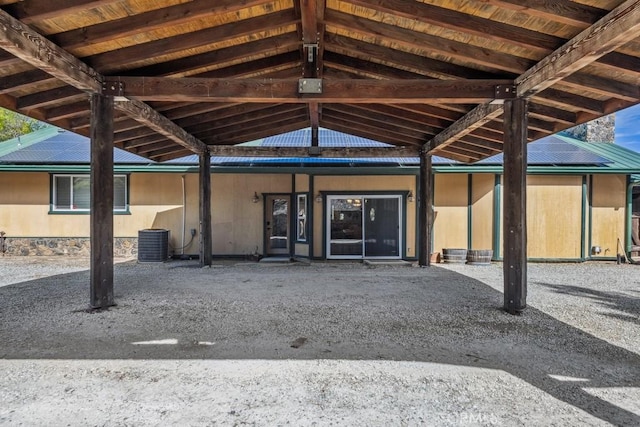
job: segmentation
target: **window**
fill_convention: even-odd
[[[302,242],[307,242],[307,194],[301,194],[297,196],[297,241]]]
[[[89,212],[90,208],[90,175],[54,175],[52,179],[52,201],[51,206],[53,212]],[[116,175],[114,178],[114,212],[128,212],[127,175]]]

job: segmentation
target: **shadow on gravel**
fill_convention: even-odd
[[[569,285],[562,285],[538,282],[535,284],[543,286],[558,293],[573,296],[579,298],[587,298],[595,301],[605,309],[614,310],[620,313],[604,313],[604,315],[610,317],[640,325],[640,297],[634,297],[618,292],[606,292]]]
[[[592,395],[584,389],[640,387],[640,356],[560,321],[530,306],[522,316],[511,316],[501,311],[502,294],[481,282],[442,268],[368,268],[359,264],[263,267],[251,264],[204,269],[194,268],[193,264],[149,265],[128,263],[115,265],[117,306],[101,313],[87,313],[89,273],[84,272],[61,275],[0,288],[0,358],[22,359],[329,359],[414,361],[487,368],[505,371],[596,417],[616,425],[640,425],[639,415]],[[590,295],[616,305],[615,295]],[[578,288],[563,290],[581,296]]]

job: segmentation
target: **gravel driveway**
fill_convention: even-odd
[[[107,311],[88,314],[88,259],[0,257],[0,404],[0,424],[9,425],[381,425],[640,425],[640,266],[603,263],[529,265],[529,306],[521,317],[502,312],[502,266],[441,265],[425,269],[395,266],[369,267],[359,263],[278,264],[219,262],[212,268],[200,269],[195,261],[175,261],[159,264],[118,263],[115,269],[117,306]]]

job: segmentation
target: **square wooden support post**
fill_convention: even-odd
[[[419,209],[419,254],[419,266],[424,267],[430,266],[431,262],[431,247],[433,224],[433,191],[432,193],[433,183],[432,156],[425,152],[421,151],[420,156],[420,162]]]
[[[113,98],[94,93],[91,97],[91,113],[90,136],[91,141],[90,208],[90,309],[101,309],[114,305],[114,264],[113,241],[114,237],[113,216],[114,190],[114,164],[113,159],[114,153]]]
[[[199,203],[200,237],[200,267],[211,266],[212,262],[212,239],[211,216],[211,162],[209,150],[207,150],[199,155]]]
[[[518,314],[526,307],[527,285],[527,244],[526,199],[527,139],[528,117],[527,110],[529,102],[525,99],[519,98],[505,101],[504,106],[504,224],[503,232],[504,246],[503,266],[504,282],[504,309],[511,314]]]

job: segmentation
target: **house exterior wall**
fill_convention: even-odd
[[[212,174],[212,219],[213,251],[214,255],[250,255],[256,253],[263,254],[263,230],[264,194],[290,194],[292,189],[292,174]],[[260,196],[260,203],[252,203],[251,199],[255,192]]]
[[[617,247],[618,238],[622,244],[620,251],[624,250],[625,234],[626,190],[626,180],[624,176],[602,176],[594,175],[592,179],[591,198],[591,222],[592,226],[590,240],[592,246],[600,246],[603,251],[599,254],[593,254],[592,258],[615,257],[618,252]]]
[[[581,259],[582,233],[581,229],[583,208],[582,187],[582,176],[531,176],[527,176],[527,225],[528,229],[527,250],[529,258],[538,259]]]
[[[433,252],[442,252],[444,248],[467,248],[468,244],[468,174],[436,174],[434,184],[434,204],[435,218],[433,230],[434,238]]]
[[[495,175],[491,174],[476,174],[472,176],[471,215],[471,244],[469,249],[480,250],[492,249],[494,233],[494,203]]]
[[[324,258],[325,220],[323,203],[316,202],[317,194],[367,193],[417,194],[415,175],[380,175],[368,176],[295,174],[286,173],[278,174],[212,173],[212,222],[213,254],[219,256],[263,254],[265,195],[307,193],[311,235],[308,243],[292,242],[294,255]],[[626,175],[593,175],[587,197],[583,185],[584,175],[529,175],[527,179],[528,256],[532,259],[581,259],[583,254],[594,259],[615,257],[618,238],[624,245],[626,229]],[[12,253],[25,255],[88,254],[89,214],[50,214],[50,173],[41,172],[0,172],[0,231],[6,232]],[[198,254],[199,216],[198,175],[194,173],[131,173],[129,177],[129,214],[114,215],[115,255],[136,256],[138,230],[160,228],[170,230],[170,254],[182,254],[183,196],[186,202],[184,213],[184,254]],[[495,235],[499,236],[498,244],[502,245],[502,211],[497,216],[493,210],[498,197],[504,205],[500,192],[495,192],[495,174],[466,174],[442,173],[435,176],[434,208],[437,213],[434,226],[434,253],[447,248],[494,249]],[[402,237],[406,258],[416,258],[417,203],[403,199],[406,226]],[[590,248],[597,245],[602,248],[601,254],[590,254]],[[291,198],[291,214],[295,216],[295,197]],[[258,194],[260,203],[251,203],[254,193]],[[191,228],[198,233],[191,239]]]

